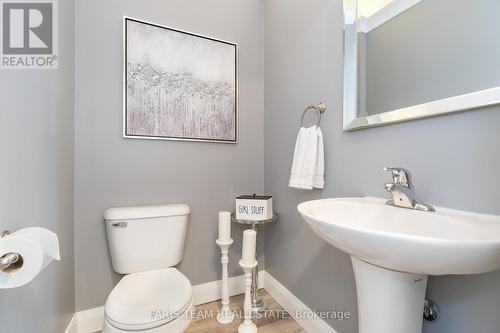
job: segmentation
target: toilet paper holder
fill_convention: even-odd
[[[0,257],[0,271],[10,272],[19,268],[22,266],[22,257],[17,253],[8,253]],[[0,233],[0,238],[2,238],[6,236],[11,233],[8,231],[4,231]]]

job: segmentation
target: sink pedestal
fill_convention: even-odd
[[[423,312],[428,276],[394,271],[375,266],[355,258],[351,257],[355,274],[358,303],[359,333],[422,333]]]

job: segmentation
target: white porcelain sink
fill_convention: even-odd
[[[385,205],[385,199],[367,198],[345,198],[316,200],[302,203],[298,206],[298,210],[314,232],[333,246],[351,255],[357,284],[360,325],[360,333],[420,333],[422,328],[422,312],[428,275],[463,274],[478,274],[500,269],[500,217],[459,211],[436,207],[436,212],[424,212]],[[394,314],[388,318],[387,309]]]
[[[436,207],[436,212],[424,212],[385,205],[385,199],[368,198],[348,198],[317,200],[302,203],[297,207],[300,213],[318,235],[332,245],[366,262],[389,269],[405,272],[430,275],[461,274],[472,274],[489,272],[500,268],[500,217],[488,215],[470,213]]]

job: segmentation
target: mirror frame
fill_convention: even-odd
[[[500,104],[500,86],[492,88],[432,101],[425,103],[368,116],[358,117],[358,46],[357,35],[361,25],[357,17],[357,6],[358,0],[343,0],[344,24],[344,45],[343,112],[343,131],[351,131],[378,126],[382,126],[414,120],[481,108]],[[381,24],[423,0],[394,0],[383,19],[379,15],[377,24]]]

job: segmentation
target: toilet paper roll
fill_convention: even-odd
[[[35,227],[21,229],[0,239],[0,258],[8,253],[18,253],[22,258],[22,266],[17,269],[10,271],[0,271],[0,289],[8,289],[22,286],[30,282],[53,260],[60,260],[59,243],[57,235],[49,230],[42,228]]]

